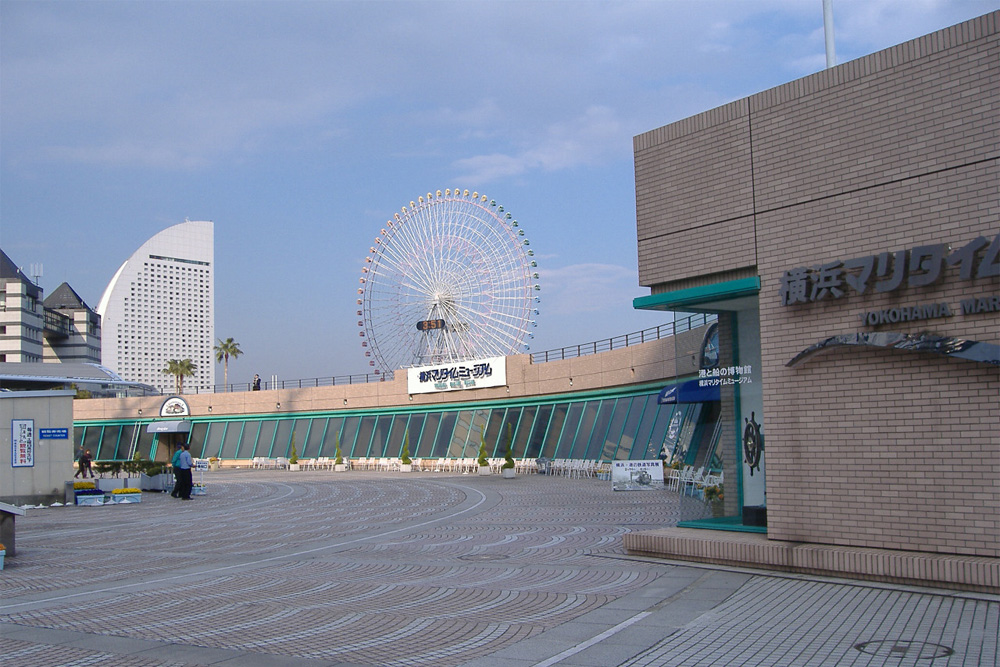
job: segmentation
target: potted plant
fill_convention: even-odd
[[[206,495],[207,491],[205,484],[201,482],[197,482],[192,485],[191,495]]]
[[[724,502],[724,484],[706,486],[703,491],[705,499],[710,506],[713,517],[721,517],[725,515]]]
[[[340,444],[339,433],[336,438],[335,463],[335,471],[339,472],[343,472],[346,468],[342,454]]]
[[[484,428],[481,431],[481,441],[477,461],[479,468],[479,475],[490,475],[492,472],[487,455],[484,432]]]
[[[400,461],[400,468],[401,472],[411,472],[412,468],[412,460],[409,455],[408,436],[408,431],[405,431],[404,440]]]
[[[511,425],[507,424],[507,435],[505,455],[505,460],[501,468],[503,478],[510,479],[514,478],[516,474],[515,467],[515,462],[512,454],[512,436]]]
[[[216,471],[220,470],[221,466],[221,460],[217,457],[211,457],[208,459],[210,471]]]
[[[289,462],[289,471],[296,471],[300,470],[300,466],[296,448],[295,443],[295,437],[293,432],[291,440],[291,452],[288,460]]]

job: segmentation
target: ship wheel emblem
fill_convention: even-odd
[[[750,418],[745,420],[745,426],[742,439],[746,462],[749,466],[750,470],[751,477],[755,469],[759,470],[762,453],[764,449],[762,436],[760,430],[760,424],[755,421],[755,413],[752,412]]]

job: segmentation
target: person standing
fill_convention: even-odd
[[[78,470],[74,477],[75,478],[79,477],[82,473],[82,478],[87,478],[89,473],[89,477],[93,478],[93,474],[91,466],[92,460],[90,450],[85,450],[79,455],[78,466]]]
[[[259,374],[255,374],[253,379],[252,386],[252,391],[259,391],[261,387],[261,380]]]
[[[180,499],[185,500],[191,500],[191,494],[193,486],[192,470],[193,464],[193,460],[189,452],[189,445],[186,441],[181,446],[178,456],[178,463],[175,469],[175,477],[177,481],[175,485],[175,491]]]
[[[181,488],[181,483],[179,470],[180,468],[180,456],[183,449],[183,444],[178,444],[177,448],[171,460],[171,465],[174,476],[174,484],[170,495],[175,498],[179,498],[179,492]]]

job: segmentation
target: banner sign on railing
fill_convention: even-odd
[[[461,361],[429,366],[416,367],[407,369],[407,385],[409,394],[429,393],[500,386],[506,385],[506,357],[500,357]]]

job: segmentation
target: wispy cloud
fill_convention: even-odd
[[[554,269],[539,269],[545,312],[561,316],[584,313],[591,313],[617,309],[631,304],[632,299],[642,293],[638,283],[637,269],[611,264],[587,263],[570,265]]]
[[[486,183],[506,177],[519,176],[535,170],[554,171],[598,163],[612,156],[628,158],[630,145],[624,141],[622,122],[616,117],[613,109],[603,106],[592,106],[575,118],[549,125],[538,139],[536,144],[512,154],[497,153],[478,155],[457,160],[453,165],[459,172],[457,178],[469,182]]]

